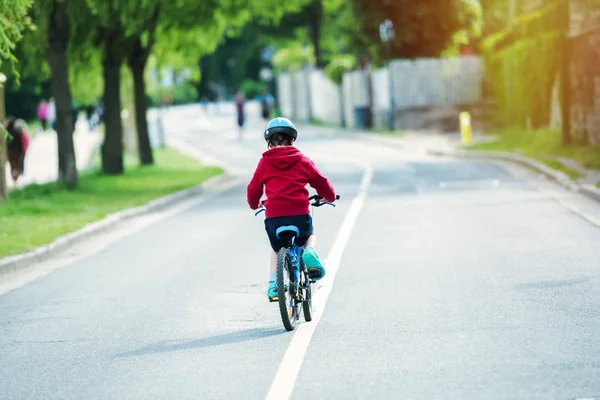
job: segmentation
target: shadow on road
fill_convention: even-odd
[[[221,345],[231,344],[260,339],[283,334],[287,332],[282,328],[255,328],[241,331],[240,331],[198,339],[190,340],[170,340],[162,341],[145,346],[139,349],[118,354],[116,358],[125,358],[160,353],[204,348]]]

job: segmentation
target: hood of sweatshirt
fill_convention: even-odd
[[[263,153],[263,157],[266,162],[270,165],[280,170],[288,170],[301,160],[303,157],[302,153],[294,146],[282,146],[273,148]]]

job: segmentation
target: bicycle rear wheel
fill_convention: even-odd
[[[301,270],[303,293],[303,300],[302,304],[304,317],[305,321],[308,322],[312,321],[312,286],[308,271],[302,260],[303,251],[302,250],[300,259],[301,265]]]
[[[281,248],[278,253],[277,266],[277,276],[278,298],[280,312],[283,324],[286,330],[291,331],[295,329],[298,317],[298,308],[296,304],[296,300],[292,295],[293,291],[291,286],[295,285],[292,276],[292,267],[290,257],[286,248]]]
[[[308,274],[304,274],[305,280],[305,284],[306,286],[304,290],[303,311],[305,321],[309,322],[312,321],[312,286],[309,279]]]

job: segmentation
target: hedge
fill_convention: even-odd
[[[552,3],[537,11],[516,18],[508,30],[488,36],[483,42],[481,48],[491,92],[497,104],[501,119],[506,125],[527,126],[538,128],[547,127],[550,123],[553,88],[558,76],[560,59],[562,52],[562,31],[567,26],[563,7],[565,3],[559,0]]]

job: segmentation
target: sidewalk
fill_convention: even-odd
[[[35,183],[40,184],[55,181],[58,175],[58,170],[57,137],[54,131],[39,132],[32,139],[25,160],[25,173],[19,178],[18,183],[19,188]],[[90,132],[85,119],[81,119],[77,122],[76,131],[74,134],[74,142],[76,155],[77,167],[79,171],[89,167],[93,160],[94,155],[102,139],[100,131]],[[7,181],[9,190],[14,189],[12,178],[10,175],[10,168],[7,163],[6,168]]]

